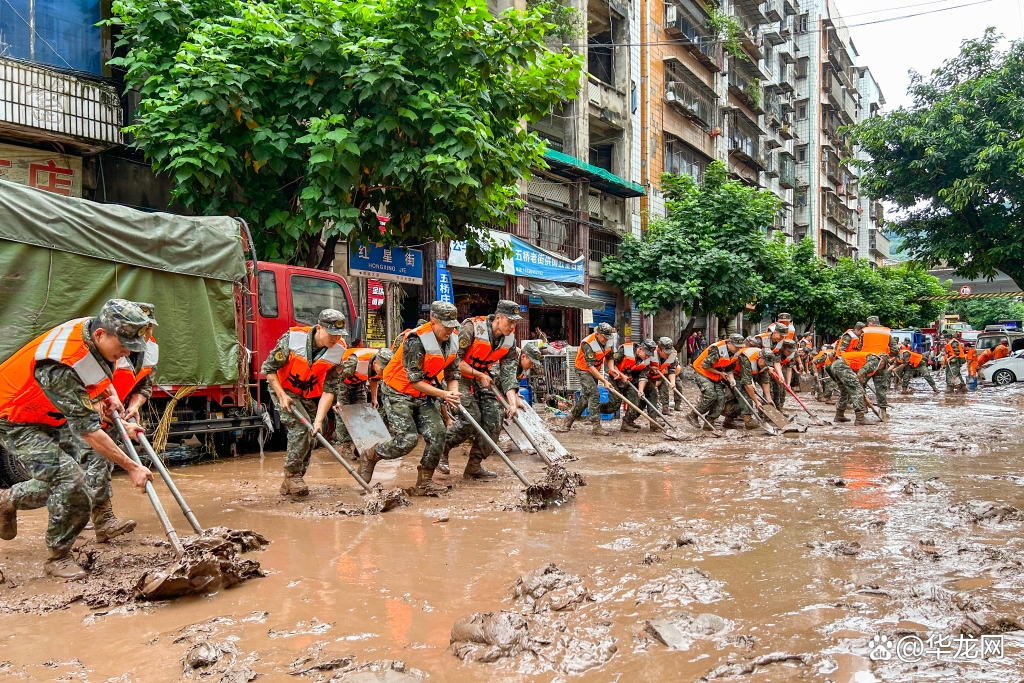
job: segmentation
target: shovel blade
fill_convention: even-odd
[[[768,404],[762,404],[762,412],[775,427],[784,430],[789,424],[791,421],[773,406]]]
[[[378,444],[389,440],[391,436],[378,412],[368,403],[341,406],[341,418],[351,437],[358,453],[362,453]]]
[[[570,457],[570,453],[565,448],[544,424],[531,406],[527,405],[526,408],[520,408],[518,412],[519,419],[528,430],[533,438],[548,455],[554,460],[559,460]],[[528,441],[525,442],[528,449],[520,447],[525,453],[533,450]]]

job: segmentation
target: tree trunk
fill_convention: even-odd
[[[335,257],[336,249],[338,243],[340,239],[340,235],[335,234],[328,238],[324,247],[324,252],[317,266],[317,269],[322,270],[328,270],[331,266]]]
[[[314,268],[317,263],[317,259],[320,240],[320,233],[314,233],[316,234],[307,235],[305,241],[307,248],[307,253],[304,266],[308,268]]]
[[[686,342],[692,333],[695,325],[695,321],[699,311],[698,309],[693,309],[693,314],[689,316],[687,323],[682,330],[675,346],[677,353],[686,351],[687,346]]]
[[[1020,289],[1024,290],[1024,264],[1018,261],[1010,262],[1004,262],[999,263],[999,269],[1009,276]]]

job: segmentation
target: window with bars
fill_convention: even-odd
[[[702,180],[707,164],[706,160],[676,139],[666,137],[665,171],[677,175],[689,175],[699,182]]]
[[[589,245],[589,260],[600,262],[605,256],[616,255],[622,240],[618,234],[599,229],[592,224],[590,228]]]

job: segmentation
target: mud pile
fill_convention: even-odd
[[[503,669],[535,674],[550,672],[572,675],[578,675],[608,662],[618,650],[616,639],[610,636],[610,622],[598,619],[592,604],[594,599],[579,577],[563,572],[552,562],[523,575],[512,588],[513,609],[474,614],[455,622],[451,634],[451,647],[455,656],[465,661],[499,664]]]
[[[554,505],[558,506],[574,498],[577,492],[577,488],[586,486],[586,481],[579,473],[566,470],[558,464],[553,464],[547,467],[545,477],[526,488],[523,509],[530,512],[538,511]]]

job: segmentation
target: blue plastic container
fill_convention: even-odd
[[[607,389],[603,386],[599,386],[599,395],[601,403],[607,403],[610,395]],[[608,414],[601,413],[601,420],[610,420],[615,419],[618,415],[619,411],[616,411],[616,413]],[[580,417],[589,417],[589,408],[585,408]],[[576,401],[580,400],[581,392],[576,392]]]
[[[521,386],[519,390],[519,394],[524,400],[527,404],[532,405],[533,403],[533,395],[532,388],[528,386]]]

